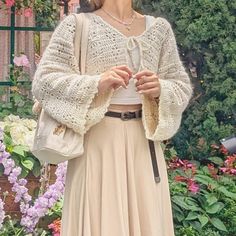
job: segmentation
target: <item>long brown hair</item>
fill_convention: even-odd
[[[104,0],[80,0],[80,12],[92,12],[102,7]]]

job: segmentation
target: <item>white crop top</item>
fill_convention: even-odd
[[[137,91],[136,93],[136,88],[135,84],[137,80],[131,78],[127,87],[127,89],[122,88],[124,87],[119,87],[119,88],[115,90],[111,99],[110,104],[141,104],[141,99],[140,95]],[[127,37],[127,45],[126,43],[127,49],[127,62],[129,67],[133,70],[133,74],[137,73],[140,69],[144,69],[141,64],[141,50],[139,41],[138,36],[133,36],[135,37],[130,36],[132,37]],[[152,22],[155,18],[151,16],[147,15],[145,15],[146,23],[146,27],[145,31],[148,29]]]

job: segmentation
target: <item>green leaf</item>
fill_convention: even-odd
[[[17,154],[23,157],[25,156],[25,148],[22,146],[14,146],[12,152]]]
[[[216,227],[218,229],[222,231],[228,232],[224,224],[220,219],[216,218],[213,218],[209,221],[211,221],[212,225]]]
[[[199,214],[195,212],[191,212],[193,211],[189,212],[188,216],[184,219],[186,220],[192,220],[197,219]]]
[[[192,227],[198,231],[201,231],[202,229],[202,227],[200,223],[198,222],[200,221],[195,221],[191,222]]]
[[[172,199],[173,203],[176,204],[183,209],[188,210],[195,211],[199,211],[199,210],[198,206],[197,206],[192,198],[188,197],[177,196],[173,196]]]
[[[213,195],[207,195],[206,198],[207,198],[207,202],[209,205],[209,206],[217,202],[219,200]]]
[[[184,198],[185,197],[179,196],[173,196],[172,199],[173,202],[182,208],[187,209],[185,210],[189,210],[189,206],[185,203]]]
[[[25,169],[27,168],[22,168],[22,169],[21,173],[19,177],[21,178],[25,178],[29,173],[29,170]]]
[[[41,173],[41,165],[39,161],[37,160],[35,160],[34,165],[32,171],[33,175],[36,177],[38,177]]]
[[[217,190],[222,193],[226,196],[235,200],[236,200],[236,193],[229,192],[224,186],[222,186],[217,189]]]
[[[220,158],[216,156],[214,157],[207,158],[210,160],[214,163],[221,166],[224,164],[224,161]]]
[[[211,178],[211,177],[199,174],[198,173],[195,177],[196,181],[203,184],[207,186],[210,184],[211,185],[213,189],[217,187],[218,185],[216,181]]]
[[[21,163],[23,166],[29,170],[32,170],[34,164],[32,160],[28,159],[24,160],[22,160]]]
[[[180,212],[181,214],[182,210],[179,206],[176,205],[176,204],[172,203],[172,207],[175,212]]]
[[[184,219],[184,214],[182,213],[176,213],[175,216],[176,219],[177,217],[178,222],[182,222]]]
[[[6,146],[12,146],[12,141],[11,137],[7,135],[4,133],[4,136],[3,141]]]
[[[200,222],[202,227],[203,227],[207,224],[209,220],[208,217],[204,216],[205,215],[201,215],[199,216],[198,217],[198,218]]]
[[[220,202],[217,202],[211,205],[206,207],[206,209],[207,213],[211,214],[215,214],[221,210],[224,206],[224,203]]]
[[[172,157],[175,156],[177,156],[177,153],[175,149],[174,148],[175,147],[170,148],[169,150]]]

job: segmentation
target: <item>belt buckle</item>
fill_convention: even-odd
[[[126,121],[132,118],[132,114],[129,112],[121,112],[121,120]]]

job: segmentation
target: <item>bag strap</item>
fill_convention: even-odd
[[[73,14],[76,19],[76,25],[74,43],[75,53],[75,57],[76,57],[79,64],[79,66],[81,74],[84,74],[85,72],[86,59],[88,38],[88,21],[85,14],[83,13],[78,14],[74,13]]]

